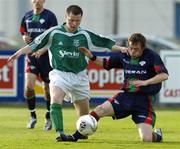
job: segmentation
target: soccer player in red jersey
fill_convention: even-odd
[[[25,89],[24,96],[27,102],[28,107],[31,116],[29,121],[27,125],[27,128],[32,129],[34,128],[37,121],[36,112],[36,100],[34,88],[37,77],[41,78],[44,84],[44,95],[45,93],[44,99],[46,100],[47,110],[45,117],[45,121],[44,130],[50,130],[52,126],[50,118],[50,103],[49,82],[49,78],[48,74],[52,69],[49,63],[49,61],[48,52],[46,52],[38,58],[35,57],[30,54],[29,53],[26,57],[25,78]],[[43,6],[45,2],[45,0],[31,0],[32,6],[32,10],[27,12],[22,19],[20,28],[20,32],[22,35],[23,41],[27,44],[31,43],[35,38],[46,30],[52,27],[57,25],[57,20],[55,14],[49,10],[45,9]]]
[[[146,48],[146,38],[142,34],[138,33],[134,33],[129,37],[128,42],[129,45],[128,54],[120,52],[113,53],[109,58],[98,58],[94,55],[86,48],[79,48],[89,59],[93,61],[98,65],[104,67],[104,69],[109,70],[113,68],[124,68],[124,81],[122,91],[115,95],[114,97],[110,98],[102,104],[96,107],[93,111],[88,114],[92,115],[97,121],[102,117],[110,116],[114,119],[121,119],[126,117],[131,116],[138,129],[141,140],[145,142],[162,142],[162,133],[160,128],[153,130],[155,123],[156,115],[154,110],[154,106],[156,99],[156,94],[160,91],[161,87],[163,81],[168,79],[168,72],[163,62],[158,54],[154,51]],[[77,141],[81,135],[77,130],[73,135],[62,135],[59,141]]]

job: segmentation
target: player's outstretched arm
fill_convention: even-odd
[[[15,52],[13,55],[8,58],[8,65],[11,66],[14,60],[18,58],[19,57],[24,54],[28,54],[32,52],[28,45],[24,47]]]
[[[99,58],[94,55],[93,55],[91,51],[84,47],[80,47],[79,50],[84,53],[86,57],[87,57],[92,61],[94,61],[94,63],[100,66],[103,66],[103,59],[101,58]]]

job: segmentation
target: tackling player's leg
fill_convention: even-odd
[[[140,137],[143,142],[162,142],[162,133],[161,129],[158,129],[160,128],[154,130],[154,132],[152,126],[150,124],[142,123],[141,124],[137,124],[139,132]]]
[[[145,142],[161,142],[162,140],[162,134],[161,129],[155,129],[154,133],[153,131],[153,128],[155,124],[156,116],[153,106],[155,101],[155,96],[153,95],[136,95],[136,99],[138,99],[134,108],[133,106],[133,111],[132,117],[133,120],[137,125],[139,131],[139,135],[142,141]]]

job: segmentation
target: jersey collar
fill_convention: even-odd
[[[66,22],[65,22],[61,25],[62,31],[67,32],[67,31],[64,26],[65,26]],[[78,27],[77,30],[74,31],[73,34],[76,34],[78,31],[79,33],[80,27]]]

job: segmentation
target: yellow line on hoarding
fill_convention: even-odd
[[[0,95],[7,95],[7,97],[9,93],[10,95],[14,94],[12,91],[10,92],[0,92]]]

